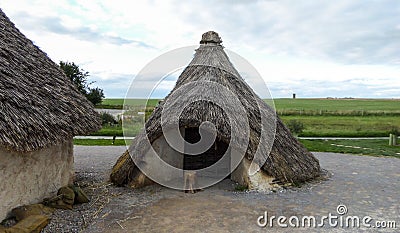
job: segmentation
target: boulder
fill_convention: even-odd
[[[32,215],[44,215],[50,217],[51,215],[54,211],[55,210],[51,208],[43,205],[44,204],[34,204],[30,205],[27,205],[14,208],[11,212],[11,216],[15,217],[17,221],[20,221],[25,218]]]
[[[9,228],[5,228],[3,231],[4,232],[0,231],[2,233],[40,233],[43,228],[48,224],[50,219],[48,216],[44,215],[30,215],[20,221],[15,225],[14,226]]]
[[[68,186],[74,191],[75,195],[74,204],[77,204],[88,203],[90,200],[86,194],[85,194],[81,188],[77,186],[71,185],[72,186]]]

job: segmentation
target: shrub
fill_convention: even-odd
[[[101,112],[100,114],[102,122],[102,125],[105,125],[110,123],[114,124],[116,121],[113,115],[107,112]]]
[[[297,135],[303,132],[304,128],[305,128],[303,123],[301,121],[295,120],[290,120],[287,124],[287,126],[290,130],[292,133]]]
[[[389,132],[391,134],[398,136],[400,135],[400,132],[398,128],[397,127],[393,127]]]
[[[235,190],[237,191],[244,192],[242,191],[247,191],[248,190],[248,186],[246,185],[237,184],[235,187]]]

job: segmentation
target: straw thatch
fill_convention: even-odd
[[[25,152],[37,150],[67,140],[71,140],[73,136],[85,134],[100,129],[100,119],[93,106],[85,97],[81,95],[59,67],[43,52],[21,33],[0,9],[0,145],[10,150]]]
[[[245,156],[248,160],[252,161],[258,146],[266,162],[260,166],[264,172],[283,183],[303,182],[317,177],[321,170],[318,160],[293,136],[278,117],[276,122],[272,120],[275,116],[275,111],[256,95],[240,76],[229,60],[221,44],[221,40],[216,32],[208,32],[203,35],[202,39],[193,59],[179,77],[175,87],[162,103],[155,109],[145,126],[145,130],[134,139],[129,149],[130,155],[139,162],[149,148],[146,138],[152,143],[163,134],[161,123],[161,115],[164,104],[177,89],[186,84],[197,81],[211,81],[222,85],[234,93],[246,110],[250,128],[249,142]],[[197,101],[184,108],[183,112],[179,115],[185,100],[180,99],[172,101],[183,101],[165,118],[164,130],[178,116],[180,127],[198,127],[203,121],[210,121],[216,126],[218,138],[228,144],[232,140],[240,143],[246,135],[237,135],[237,138],[231,138],[231,127],[240,131],[243,126],[234,121],[230,124],[223,110],[215,104],[205,101]],[[121,185],[136,181],[141,173],[126,152],[117,162],[111,175],[111,180],[116,184]],[[265,118],[269,129],[273,129],[276,123],[276,135],[270,155],[268,151],[269,145],[260,141],[261,129],[261,115]],[[229,108],[235,112],[237,108],[232,99],[221,97],[225,104],[224,108]],[[208,96],[219,95],[211,87],[200,91],[200,95]]]

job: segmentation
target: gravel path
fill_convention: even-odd
[[[76,180],[92,198],[91,203],[76,206],[73,211],[67,211],[57,210],[51,222],[43,232],[79,232],[84,228],[83,232],[264,232],[271,231],[268,226],[264,228],[257,226],[257,218],[268,210],[268,215],[283,216],[287,217],[313,215],[317,220],[330,213],[339,217],[336,209],[339,204],[346,205],[348,212],[344,216],[357,216],[361,218],[368,215],[374,219],[369,223],[374,224],[376,220],[396,221],[398,229],[334,228],[280,228],[275,219],[273,232],[286,232],[295,230],[301,232],[375,232],[379,231],[392,232],[399,232],[400,224],[400,181],[400,159],[392,158],[350,155],[329,153],[314,153],[320,161],[321,166],[331,172],[331,177],[327,180],[317,183],[309,184],[300,188],[282,189],[275,193],[241,192],[234,191],[234,183],[228,180],[195,194],[187,194],[155,185],[135,190],[110,185],[107,181],[109,171],[117,159],[124,151],[126,147],[99,147],[75,146],[75,155]]]

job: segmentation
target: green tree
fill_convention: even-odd
[[[94,88],[90,88],[89,86],[95,82],[88,82],[89,72],[86,71],[82,69],[77,65],[73,62],[68,62],[60,61],[59,65],[66,75],[77,88],[79,92],[80,92],[90,101],[95,105],[100,104],[105,96],[103,90],[98,87]]]
[[[91,83],[88,84],[87,77],[89,76],[89,72],[85,71],[82,69],[80,69],[78,65],[77,65],[73,62],[66,62],[60,61],[60,66],[66,75],[77,88],[84,96],[85,94],[86,96],[88,87]]]
[[[95,88],[90,88],[88,89],[88,93],[86,95],[87,99],[93,103],[94,105],[101,104],[102,101],[105,96],[104,95],[103,90],[97,87]]]

